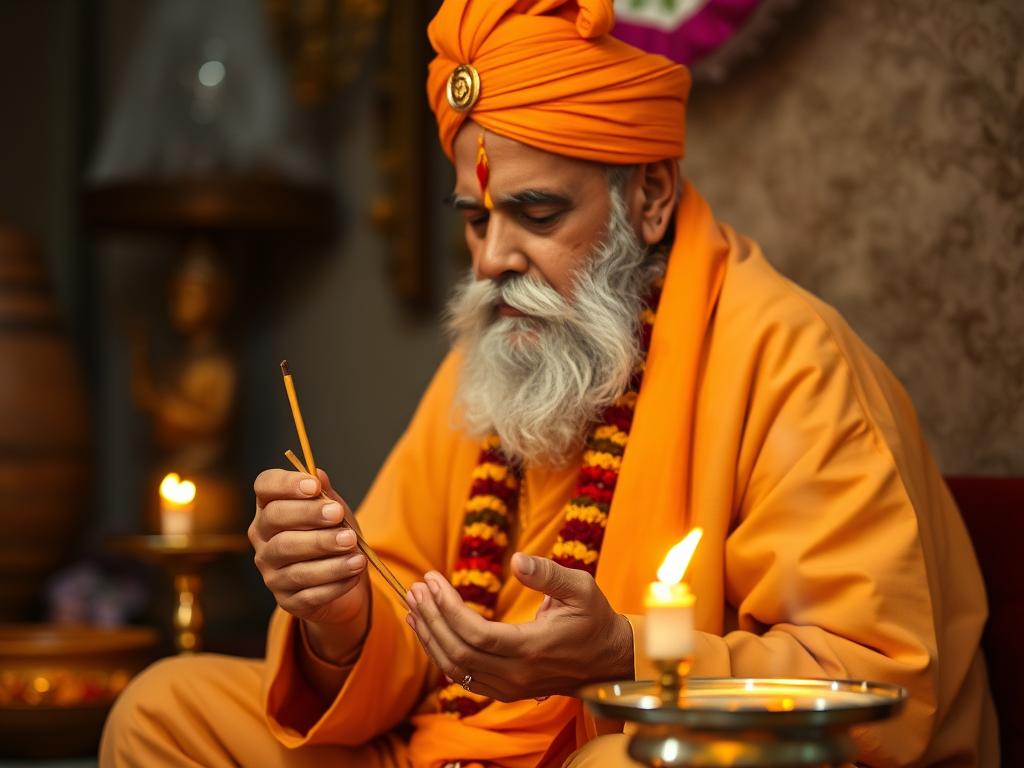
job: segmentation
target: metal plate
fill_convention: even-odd
[[[824,728],[839,727],[888,718],[901,711],[906,697],[906,690],[896,685],[863,681],[801,679],[740,678],[692,678],[688,682],[675,707],[662,704],[657,684],[651,681],[612,682],[591,685],[581,689],[580,695],[595,715],[609,719],[651,724],[674,725],[690,729],[735,730]]]

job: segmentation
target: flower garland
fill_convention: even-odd
[[[588,434],[584,447],[581,469],[570,500],[564,509],[564,522],[553,548],[552,559],[564,567],[580,569],[595,575],[609,512],[631,425],[650,341],[661,284],[659,279],[641,316],[641,358],[625,392],[606,408]],[[519,470],[502,454],[498,437],[492,436],[485,440],[472,475],[472,482],[465,510],[463,533],[450,581],[467,605],[489,620],[494,618],[497,599],[504,579],[504,562],[514,516],[518,513],[520,490]],[[464,689],[459,683],[443,681],[439,693],[440,708],[443,713],[462,718],[476,713],[491,703],[491,699]]]

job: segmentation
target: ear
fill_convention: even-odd
[[[677,191],[681,182],[678,164],[674,159],[665,159],[641,165],[634,179],[636,186],[629,200],[635,206],[631,212],[639,236],[646,245],[654,245],[662,240],[671,222],[677,199]]]

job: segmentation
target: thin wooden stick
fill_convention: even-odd
[[[304,456],[306,469],[314,478],[318,477],[316,466],[299,405],[293,379],[288,366],[287,360],[282,360],[280,366],[295,426]]]
[[[402,605],[406,605],[406,589],[399,580],[365,540],[357,529],[343,518],[341,525],[352,529],[356,536],[358,548],[384,579],[395,591],[401,600]],[[309,473],[296,455],[290,449],[285,452],[286,459],[300,472]],[[335,501],[325,493],[321,490],[321,497],[329,501]]]

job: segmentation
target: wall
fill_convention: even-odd
[[[838,307],[908,387],[944,472],[1024,473],[1024,188],[1024,5],[1014,0],[967,2],[960,0],[815,0],[806,2],[783,20],[783,28],[762,54],[740,67],[723,85],[696,87],[689,111],[687,173],[709,199],[719,217],[759,240],[770,260],[791,277]]]
[[[71,321],[78,307],[73,282],[79,271],[76,211],[78,186],[77,176],[82,130],[79,65],[81,8],[74,0],[51,0],[42,4],[34,0],[6,0],[0,4],[0,92],[3,96],[0,120],[0,220],[25,229],[38,238],[53,279],[55,292],[66,317]]]

